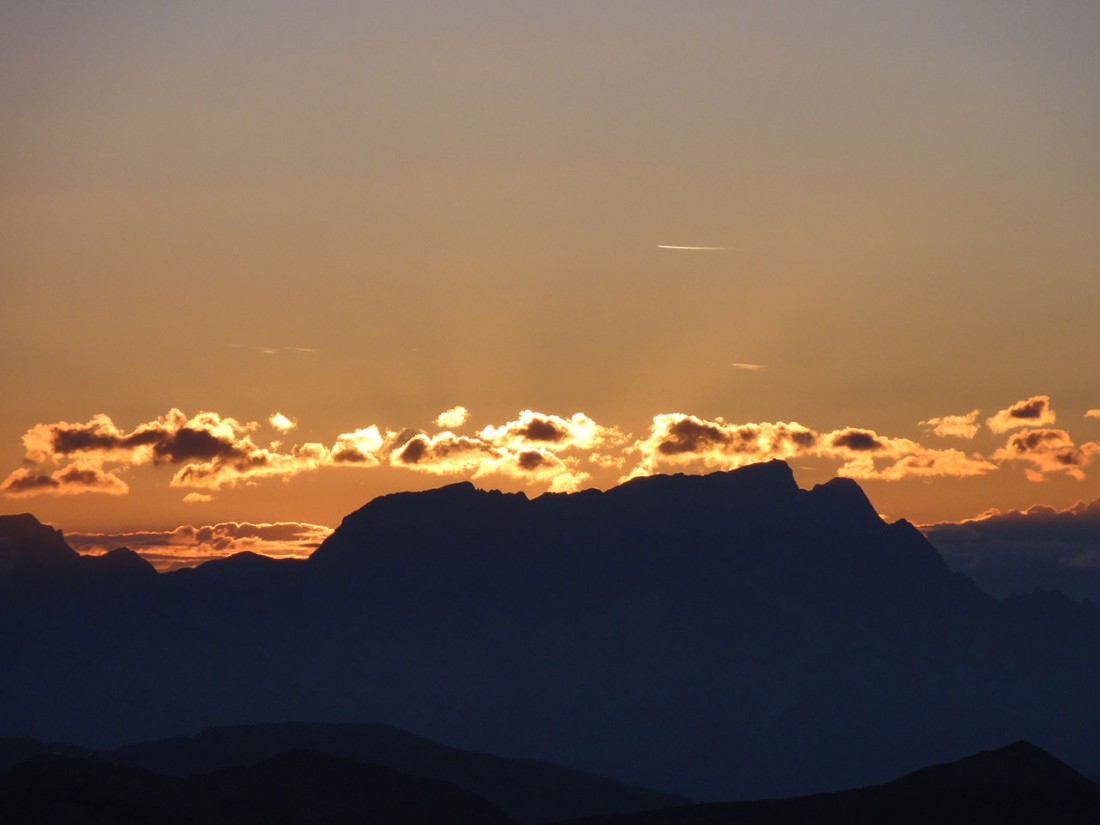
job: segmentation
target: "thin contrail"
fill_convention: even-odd
[[[692,246],[670,245],[657,244],[657,248],[661,249],[672,250],[710,251],[723,251],[736,249],[733,247],[709,246]]]

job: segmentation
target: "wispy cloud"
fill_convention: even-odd
[[[666,250],[691,251],[732,251],[736,247],[718,246],[701,246],[679,245],[674,245],[658,244],[656,248]]]
[[[292,346],[260,346],[232,343],[228,343],[223,345],[227,348],[244,350],[265,355],[275,355],[281,353],[315,354],[320,352],[320,349],[312,347]]]
[[[975,409],[964,415],[949,415],[933,418],[919,422],[918,426],[928,429],[935,435],[942,438],[955,437],[967,439],[973,439],[979,430],[981,425],[976,422],[981,410]]]
[[[737,369],[749,371],[761,371],[765,369],[765,366],[758,364],[749,363],[731,362],[730,366]]]

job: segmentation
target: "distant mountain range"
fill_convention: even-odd
[[[122,825],[155,822],[165,825],[272,825],[328,825],[360,823],[403,825],[450,823],[518,825],[489,801],[456,784],[440,781],[434,773],[415,777],[388,767],[297,748],[238,765],[237,758],[278,741],[320,737],[323,743],[371,742],[376,733],[359,727],[314,729],[309,726],[268,726],[264,729],[237,728],[212,731],[197,737],[136,746],[128,754],[190,767],[184,777],[153,771],[125,759],[121,752],[106,756],[49,754],[36,756],[0,772],[0,821],[42,825]],[[1006,748],[923,769],[883,785],[790,799],[686,805],[570,820],[575,825],[850,825],[889,823],[893,825],[972,825],[985,822],[1001,825],[1093,825],[1100,820],[1100,787],[1028,742],[1018,742]],[[554,822],[552,812],[585,810],[584,800],[571,799],[569,787],[558,784],[555,793],[541,797],[551,804],[533,821]],[[508,759],[479,766],[500,770],[489,784],[501,790],[510,782]],[[442,747],[412,737],[399,748],[407,754]],[[389,737],[405,735],[389,730]]]
[[[89,743],[102,748],[227,725],[307,719],[319,722],[380,721],[473,751],[528,756],[701,800],[785,797],[881,782],[929,764],[1026,738],[1090,775],[1100,773],[1100,721],[1093,709],[1100,687],[1100,609],[1045,591],[998,601],[949,568],[913,526],[883,523],[855,483],[842,479],[801,491],[786,464],[775,462],[712,475],[642,477],[610,490],[538,497],[480,491],[467,483],[376,499],[349,516],[307,561],[277,561],[248,554],[161,575],[125,549],[97,559],[78,557],[57,533],[26,515],[0,519],[0,735]]]

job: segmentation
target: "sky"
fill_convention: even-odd
[[[936,524],[1042,505],[1057,512],[1100,497],[1100,153],[1100,6],[1094,2],[558,2],[188,2],[0,2],[0,501],[0,513],[31,512],[95,549],[118,544],[305,552],[346,514],[377,495],[459,481],[532,494],[612,485],[649,472],[704,472],[777,457],[789,461],[803,487],[843,474],[857,479],[884,516]]]

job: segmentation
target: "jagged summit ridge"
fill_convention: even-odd
[[[795,530],[826,529],[854,534],[881,531],[886,527],[856,483],[840,478],[806,492],[798,487],[790,467],[780,460],[704,475],[660,475],[636,478],[606,491],[592,489],[570,494],[546,494],[531,500],[522,494],[480,490],[467,481],[424,492],[396,494],[377,498],[345,518],[331,536],[315,551],[310,561],[325,565],[382,547],[431,545],[456,550],[492,546],[508,540],[517,548],[556,540],[592,545],[598,542],[653,544],[655,537],[672,546],[685,546],[700,539],[708,544],[743,544],[750,540],[764,541]]]

